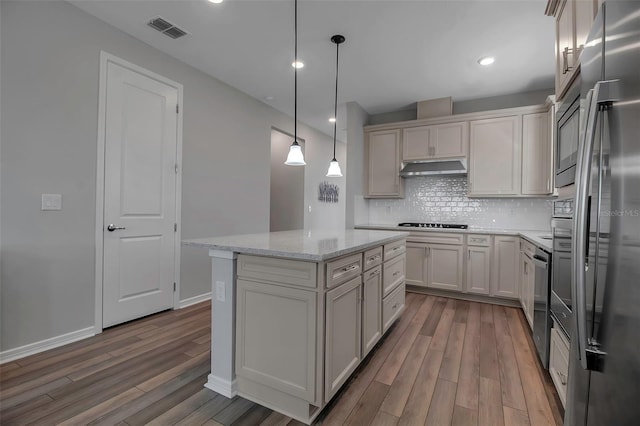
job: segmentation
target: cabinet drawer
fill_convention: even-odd
[[[405,286],[403,283],[393,292],[383,299],[383,333],[387,331],[388,329],[399,316],[404,309],[405,303]]]
[[[405,278],[405,273],[406,257],[404,253],[402,255],[385,262],[383,268],[383,297],[390,293],[400,284],[404,282]]]
[[[252,280],[256,280],[270,282],[277,284],[286,284],[306,287],[315,288],[317,284],[317,264],[313,262],[307,262],[248,255],[239,255],[237,263],[237,276]]]
[[[468,234],[470,235],[467,235],[467,244],[470,246],[481,246],[486,247],[490,246],[490,235],[489,235]]]
[[[464,234],[448,233],[439,233],[426,231],[424,232],[412,232],[407,239],[408,241],[413,242],[418,242],[444,244],[452,244],[463,245]]]
[[[536,250],[535,245],[526,240],[521,238],[520,241],[520,250],[525,253],[532,257],[535,253]]]
[[[363,280],[368,280],[372,278],[377,275],[380,275],[382,272],[382,265],[378,265],[378,266],[366,271],[363,275]]]
[[[550,341],[550,348],[549,371],[551,377],[557,390],[563,406],[566,404],[566,397],[568,373],[569,348],[568,343],[560,330],[552,327]]]
[[[350,255],[330,262],[326,264],[327,288],[331,288],[347,281],[352,278],[356,277],[362,273],[362,253],[356,253],[358,254]]]
[[[406,243],[404,239],[398,241],[392,242],[384,245],[384,259],[385,263],[388,260],[405,252],[406,248],[405,247]]]
[[[364,269],[365,271],[373,267],[381,264],[382,262],[383,247],[381,246],[372,249],[364,252]]]

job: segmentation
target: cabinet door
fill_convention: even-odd
[[[430,144],[432,156],[436,158],[449,157],[466,157],[468,144],[468,122],[459,122],[432,126]]]
[[[402,140],[403,160],[418,160],[425,159],[433,155],[430,150],[430,139],[431,127],[427,126],[421,126],[423,127],[418,127],[403,129]]]
[[[338,391],[358,365],[361,359],[361,278],[360,276],[326,293],[326,313],[325,376],[325,400],[328,401]]]
[[[469,195],[516,195],[520,193],[521,132],[521,115],[497,118],[471,121],[470,126]]]
[[[546,195],[552,192],[551,184],[552,164],[551,132],[550,128],[549,115],[546,113],[528,114],[523,116],[523,143],[522,164],[522,194],[529,195]]]
[[[520,295],[520,299],[524,314],[531,329],[533,328],[533,310],[535,278],[535,266],[529,257],[522,253],[521,254],[521,262]]]
[[[382,267],[378,266],[364,273],[362,307],[362,358],[364,358],[380,339],[382,334]]]
[[[595,18],[595,7],[594,0],[574,0],[575,4],[574,15],[575,13],[575,40],[574,40],[576,52],[575,59],[576,57],[576,62],[579,62],[580,56]]]
[[[400,130],[390,130],[371,132],[368,134],[367,143],[365,148],[367,177],[366,182],[366,196],[371,197],[378,197],[399,198],[404,196],[402,182],[399,174],[401,161],[400,148]]]
[[[564,95],[573,76],[575,58],[573,49],[575,44],[574,29],[574,0],[566,0],[560,5],[558,14],[556,20],[556,99],[559,101]]]
[[[467,250],[467,292],[471,293],[488,295],[490,292],[490,279],[491,257],[491,247],[473,247],[469,246]]]
[[[427,286],[427,266],[426,259],[427,245],[423,244],[407,242],[406,245],[406,263],[405,282],[407,284],[425,287]]]
[[[259,282],[246,281],[237,279],[236,352],[235,366],[237,375],[265,385],[312,403],[316,400],[316,348],[317,296],[315,291],[290,288]]]
[[[491,295],[515,299],[519,298],[518,274],[519,268],[519,238],[507,236],[495,236],[492,276],[492,282]]]
[[[428,287],[458,291],[462,291],[463,246],[430,244],[428,247],[428,265],[427,269],[428,273]]]

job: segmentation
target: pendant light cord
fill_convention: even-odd
[[[335,93],[334,112],[334,116],[335,122],[334,120],[333,147],[333,160],[331,161],[336,161],[336,143],[337,121],[337,107],[338,85],[338,71],[339,51],[339,47],[340,43],[336,43],[336,76]]]
[[[297,71],[298,67],[297,54],[297,21],[298,17],[297,6],[297,0],[294,0],[294,63],[294,145],[298,145],[297,136]]]

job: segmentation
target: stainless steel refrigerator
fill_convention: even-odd
[[[565,425],[640,425],[640,0],[626,1],[607,0],[601,7],[580,57],[581,65],[581,94],[585,107],[576,176],[576,203],[573,226],[572,271],[572,297],[574,312]]]

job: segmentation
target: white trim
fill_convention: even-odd
[[[178,228],[174,235],[174,281],[176,285],[173,300],[173,308],[178,309],[180,305],[180,277],[181,233],[181,192],[183,124],[183,85],[160,75],[101,50],[100,55],[97,145],[96,198],[95,251],[95,304],[94,308],[95,314],[94,322],[95,333],[101,333],[103,328],[103,259],[104,193],[105,158],[104,153],[105,148],[106,116],[107,65],[110,62],[157,80],[170,86],[175,87],[178,91],[178,103],[179,107],[177,121],[176,161],[178,165],[178,172],[176,176],[176,191],[175,196],[176,214],[175,218]]]
[[[186,307],[199,303],[209,300],[211,300],[212,292],[209,292],[196,296],[184,299],[179,301],[179,305],[178,309],[186,308]]]
[[[60,335],[12,349],[0,352],[0,364],[6,363],[12,361],[52,349],[77,341],[94,336],[96,334],[94,331],[94,327],[88,327],[83,329]]]
[[[210,249],[209,252],[209,256],[213,258],[228,259],[230,260],[237,259],[237,253],[235,252],[226,250]]]
[[[205,383],[205,387],[226,397],[231,398],[235,397],[238,393],[237,386],[237,380],[229,381],[213,375],[209,373],[207,383]]]

